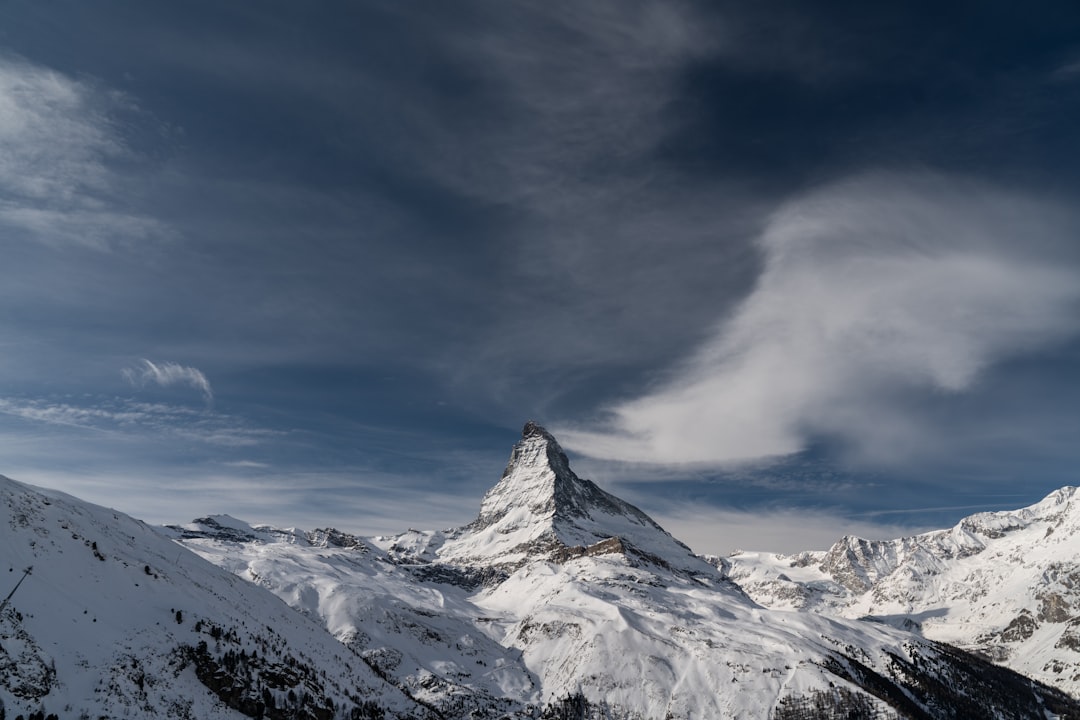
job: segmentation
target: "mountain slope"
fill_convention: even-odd
[[[291,718],[420,717],[428,713],[380,678],[358,657],[334,640],[321,626],[294,612],[277,598],[194,555],[146,525],[117,512],[53,492],[31,488],[0,476],[0,573],[8,594],[27,568],[33,568],[0,613],[0,713],[12,718],[37,712],[65,717],[216,718]]]
[[[453,718],[467,707],[474,717],[534,717],[540,706],[552,717],[649,718],[795,718],[812,704],[857,716],[928,718],[1041,718],[1049,708],[1065,717],[1080,717],[1080,704],[1057,692],[961,652],[885,624],[764,609],[637,509],[573,474],[558,444],[542,427],[528,423],[502,478],[485,496],[477,520],[460,529],[330,543],[317,541],[329,531],[310,533],[238,527],[234,520],[203,522],[174,528],[183,543],[219,564],[268,588],[302,612],[318,617],[338,638],[356,648],[389,680]]]
[[[729,574],[760,604],[772,607],[810,610],[849,617],[867,616],[975,651],[1004,665],[1075,695],[1080,694],[1080,495],[1075,487],[1058,489],[1037,504],[1016,511],[981,513],[965,518],[953,528],[895,540],[873,541],[846,536],[826,552],[812,552],[791,556],[745,553],[728,558]]]
[[[447,717],[497,718],[529,715],[528,707],[539,703],[538,680],[521,661],[521,654],[496,643],[477,627],[477,609],[468,599],[484,578],[452,567],[399,563],[369,541],[330,530],[307,532],[248,526],[231,518],[213,517],[170,528],[183,543],[206,558],[275,593],[303,614],[319,619],[336,638],[360,654],[387,679]]]

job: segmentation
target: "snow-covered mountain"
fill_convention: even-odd
[[[511,571],[538,560],[565,561],[578,556],[621,553],[641,562],[686,572],[714,574],[710,567],[638,508],[602,490],[592,482],[577,477],[560,445],[545,429],[531,421],[525,425],[521,441],[516,444],[500,481],[485,494],[477,520],[462,528],[439,533],[409,533],[395,538],[387,548],[394,555],[411,555],[459,566],[477,566]]]
[[[360,539],[330,530],[307,532],[248,526],[232,518],[212,517],[172,528],[177,540],[221,567],[268,589],[307,616],[317,620],[379,674],[417,702],[446,718],[566,717],[645,718],[754,718],[849,717],[973,718],[1080,717],[1080,703],[1066,695],[960,651],[884,623],[762,607],[714,566],[699,559],[641,511],[576,476],[554,438],[534,423],[528,423],[501,479],[484,497],[477,520],[459,529]]]
[[[1071,486],[1055,491],[1039,503],[1016,511],[981,513],[966,518],[952,528],[895,540],[873,541],[845,536],[825,552],[808,552],[790,556],[743,552],[726,559],[729,574],[761,605],[851,617],[869,617],[971,650],[1013,669],[1075,695],[1080,694],[1080,491]]]
[[[215,566],[178,545],[153,528],[119,513],[54,492],[29,487],[0,476],[0,574],[4,595],[14,592],[0,610],[0,717],[230,719],[247,717],[332,719],[436,717],[376,674],[360,657],[331,637],[320,624],[294,611],[270,593]]]

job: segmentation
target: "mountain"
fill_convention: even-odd
[[[553,436],[533,421],[524,426],[521,441],[515,445],[500,481],[485,494],[477,520],[462,528],[444,533],[410,533],[396,538],[389,551],[437,558],[442,562],[457,565],[487,567],[511,571],[541,559],[561,561],[584,555],[619,553],[631,557],[634,561],[689,572],[713,574],[713,570],[638,508],[602,490],[593,482],[579,478],[570,468],[568,458]]]
[[[979,513],[963,519],[953,528],[894,540],[872,541],[849,536],[841,539],[828,550],[786,556],[743,552],[726,559],[728,574],[757,602],[768,607],[803,610],[848,617],[868,617],[961,647],[1074,695],[1080,694],[1080,491],[1071,486],[1055,491],[1038,503],[1016,511]]]
[[[433,717],[431,713],[378,676],[361,658],[328,634],[322,625],[294,611],[270,593],[196,556],[148,525],[119,513],[55,492],[30,487],[0,476],[0,573],[8,599],[0,610],[0,717],[236,719],[246,717],[318,719]]]
[[[478,517],[466,526],[446,531],[410,531],[394,537],[359,538],[331,530],[303,531],[256,527],[219,515],[169,529],[185,547],[273,593],[326,628],[404,694],[444,718],[612,718],[616,719],[870,717],[939,718],[1080,718],[1080,703],[1067,695],[964,652],[887,623],[763,608],[714,566],[697,557],[641,511],[575,475],[554,437],[535,423],[527,423],[500,481],[484,496]]]

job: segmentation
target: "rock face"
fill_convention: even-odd
[[[456,530],[363,539],[350,546],[294,542],[302,533],[259,528],[256,539],[234,539],[220,533],[177,533],[181,542],[210,560],[269,589],[304,614],[319,619],[333,635],[360,654],[379,675],[443,718],[610,718],[617,720],[704,718],[900,717],[913,718],[1041,717],[1048,711],[1080,717],[1080,705],[1065,695],[965,653],[883,623],[763,609],[712,565],[693,555],[640,510],[575,475],[555,438],[537,424],[528,422],[500,481],[483,498],[477,520]],[[889,553],[866,546],[848,562],[854,581],[872,584],[891,562]],[[859,562],[880,555],[882,565],[872,575]],[[851,593],[832,579],[820,592]]]
[[[1075,487],[1057,490],[1035,505],[1015,511],[976,514],[964,519],[953,528],[895,540],[873,541],[845,536],[826,552],[781,556],[747,552],[726,559],[730,575],[758,602],[769,607],[801,609],[847,617],[872,617],[899,627],[916,630],[927,637],[956,644],[1071,693],[1080,695],[1080,651],[1074,647],[1075,628],[1080,620],[1080,497]]]

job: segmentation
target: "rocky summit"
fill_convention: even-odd
[[[521,440],[514,446],[501,480],[484,495],[477,520],[447,535],[436,553],[441,560],[452,563],[489,565],[512,569],[542,558],[557,560],[588,554],[623,553],[638,562],[658,564],[691,572],[711,573],[712,569],[638,508],[604,491],[591,481],[579,478],[570,467],[566,454],[552,435],[537,423],[530,421],[524,427]]]

